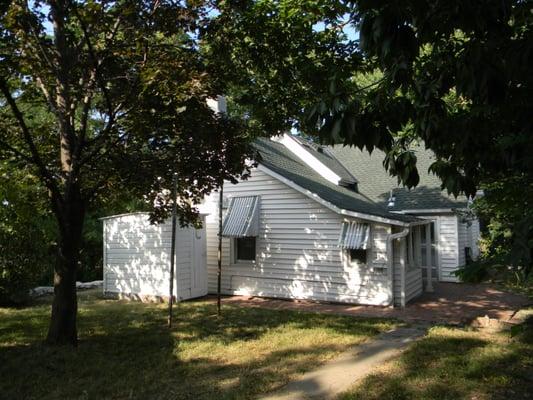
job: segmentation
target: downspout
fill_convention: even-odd
[[[393,261],[393,241],[404,237],[408,235],[409,231],[409,227],[405,227],[402,231],[394,234],[390,234],[387,238],[387,253],[388,271],[389,283],[390,281],[391,298],[389,306],[394,306],[394,284]],[[405,271],[402,272],[405,273]]]

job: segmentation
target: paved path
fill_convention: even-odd
[[[426,333],[427,329],[423,324],[413,327],[403,327],[381,334],[374,340],[355,347],[317,369],[305,374],[300,378],[287,384],[278,391],[259,399],[261,400],[293,400],[316,399],[331,399],[343,392],[370,373],[373,368],[396,356],[409,344]]]

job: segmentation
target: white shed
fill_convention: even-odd
[[[148,213],[132,213],[103,218],[103,265],[104,293],[113,296],[145,299],[156,298],[168,298],[169,290],[171,239],[172,225],[170,221],[155,225],[150,223]],[[176,236],[176,246],[174,296],[183,300],[207,295],[206,241],[205,228],[197,229],[190,227],[177,227]]]

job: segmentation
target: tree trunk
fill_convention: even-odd
[[[63,204],[62,210],[57,210],[56,216],[58,217],[60,229],[60,243],[58,247],[58,254],[54,274],[54,298],[52,306],[51,318],[46,343],[54,345],[77,345],[77,303],[76,280],[85,211],[84,204],[76,194],[74,198],[70,197],[69,204]]]
[[[77,304],[76,281],[76,269],[69,265],[71,260],[57,260],[64,265],[54,271],[54,298],[52,306],[52,313],[46,343],[54,345],[61,345],[70,344],[77,347]],[[58,258],[62,258],[59,254]],[[61,267],[62,271],[58,271]]]

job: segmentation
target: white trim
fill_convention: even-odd
[[[107,280],[105,271],[107,267],[107,221],[103,219],[103,234],[102,241],[103,253],[102,262],[103,280],[103,284],[102,291],[105,295],[106,291],[107,285]]]
[[[387,261],[388,275],[390,284],[391,294],[391,298],[390,305],[394,305],[394,272],[393,267],[394,269],[393,254],[393,240],[397,239],[401,239],[401,238],[406,236],[409,232],[409,228],[405,227],[401,232],[389,234],[387,238],[386,252],[387,254]]]
[[[106,216],[98,218],[98,220],[102,221],[129,216],[142,215],[150,216],[150,212],[145,211],[136,211],[138,212],[123,213],[114,215]],[[201,212],[197,214],[201,217],[209,215],[210,213]],[[163,221],[156,223],[156,224],[164,222],[165,221]]]
[[[215,113],[219,114],[223,114],[227,113],[227,107],[226,100],[225,96],[218,95],[216,98],[208,98],[206,102],[209,108]]]
[[[141,215],[145,215],[149,216],[150,213],[148,212],[131,212],[129,213],[125,213],[108,216],[106,216],[98,218],[99,220],[103,221],[115,218],[118,218],[128,216]]]
[[[372,222],[376,222],[405,227],[411,225],[408,223],[371,215],[342,209],[323,199],[316,194],[308,190],[303,188],[292,181],[273,171],[262,164],[258,164],[257,169],[269,175],[290,187],[339,214]],[[418,221],[413,224],[418,224]]]
[[[390,211],[391,213],[404,214],[408,213],[411,214],[434,214],[445,213],[449,214],[454,212],[454,210],[463,210],[467,208],[463,207],[458,207],[456,208],[434,209],[412,209],[400,210]]]
[[[282,144],[297,157],[325,179],[334,184],[337,185],[342,178],[321,162],[292,137],[286,133],[276,138],[272,139]]]

